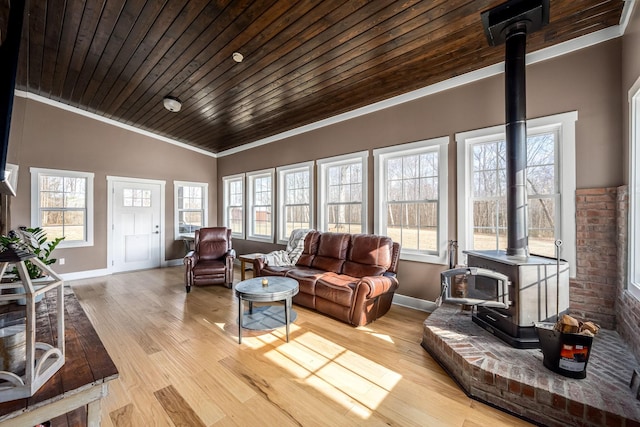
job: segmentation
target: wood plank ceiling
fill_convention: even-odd
[[[479,13],[505,0],[445,0],[405,1],[326,0],[318,1],[278,0],[27,0],[28,14],[25,18],[17,88],[134,126],[216,153],[457,76],[504,60],[504,46],[489,47],[484,35]],[[624,1],[551,0],[549,25],[528,37],[528,53],[618,24]],[[184,103],[179,113],[171,113],[161,106],[165,95],[177,97]],[[0,34],[5,37],[10,0],[0,0]],[[238,64],[231,59],[234,52],[243,53],[245,60]]]

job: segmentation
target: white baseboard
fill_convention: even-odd
[[[106,269],[101,269],[91,270],[76,272],[61,274],[62,279],[66,281],[84,279],[104,276],[112,274],[109,270],[105,268]]]
[[[84,279],[105,276],[113,274],[113,272],[106,268],[104,269],[100,269],[75,272],[60,274],[63,280],[67,281]],[[180,259],[169,260],[162,263],[161,268],[179,266],[183,266],[183,258],[178,258]]]
[[[394,294],[393,300],[393,304],[431,313],[437,308],[435,302],[430,301],[407,296],[404,295]]]

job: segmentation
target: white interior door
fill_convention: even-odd
[[[161,262],[162,222],[161,214],[162,210],[162,187],[160,183],[143,182],[139,181],[113,180],[112,184],[111,215],[112,220],[111,241],[111,270],[117,272],[160,267]]]

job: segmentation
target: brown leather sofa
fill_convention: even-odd
[[[311,308],[354,326],[361,326],[369,323],[384,315],[390,308],[394,292],[399,287],[396,275],[400,249],[400,245],[387,236],[362,234],[328,233],[313,231],[305,236],[304,250],[295,266],[266,266],[263,258],[257,258],[254,262],[254,271],[257,276],[285,276],[297,280],[299,284],[299,293],[293,298],[293,302],[306,307]]]
[[[193,286],[221,284],[229,288],[232,288],[235,252],[232,248],[231,235],[232,230],[225,227],[209,227],[200,229],[195,231],[194,242],[194,250],[189,252],[183,259],[185,267],[185,283],[187,294]]]

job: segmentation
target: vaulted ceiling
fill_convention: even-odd
[[[212,152],[217,153],[501,62],[504,56],[504,46],[489,47],[479,13],[505,2],[501,0],[445,0],[405,1],[326,0],[316,1],[282,0],[27,0],[17,82],[17,88],[164,136]],[[549,25],[528,37],[528,53],[619,24],[623,0],[551,0]],[[163,109],[162,98],[169,95],[182,100],[182,110],[176,114]],[[10,0],[0,0],[0,35],[5,38]],[[236,51],[245,58],[239,64],[231,58]]]

